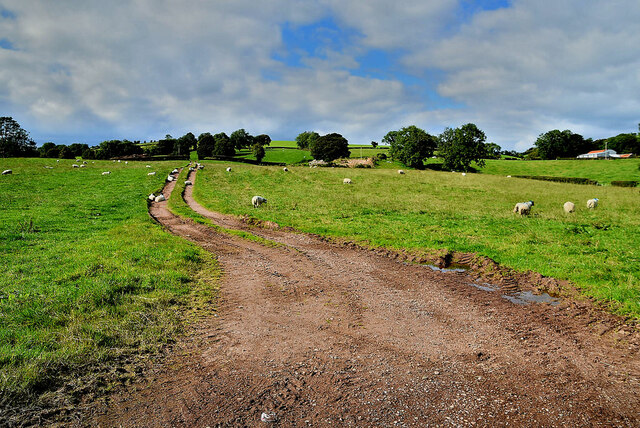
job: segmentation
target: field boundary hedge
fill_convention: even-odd
[[[617,180],[615,181],[611,181],[610,185],[614,186],[621,187],[635,187],[638,185],[638,181],[626,180]]]
[[[255,165],[262,165],[281,166],[285,166],[288,164],[281,162],[269,162],[265,161],[259,162],[257,160],[241,158],[234,157],[228,156],[209,156],[204,159],[209,160],[221,160],[235,162],[245,163]]]
[[[589,185],[600,185],[597,181],[592,179],[577,177],[565,177],[543,176],[517,175],[515,175],[512,177],[531,179],[545,181],[559,182],[566,183],[578,184]]]

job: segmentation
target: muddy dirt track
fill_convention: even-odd
[[[107,407],[98,409],[88,424],[104,426],[194,427],[233,426],[640,426],[640,370],[637,335],[598,315],[588,304],[563,300],[559,305],[542,304],[516,305],[501,297],[502,290],[484,291],[470,285],[477,279],[474,273],[446,273],[403,262],[375,252],[326,242],[318,237],[276,229],[250,227],[236,218],[210,212],[194,202],[189,185],[184,196],[191,208],[226,228],[245,229],[284,246],[266,246],[232,236],[172,215],[164,202],[151,204],[150,213],[170,232],[184,237],[217,255],[224,271],[218,313],[201,322],[148,377],[113,396]],[[263,412],[274,418],[275,422],[261,422]]]

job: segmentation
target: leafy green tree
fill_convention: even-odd
[[[439,136],[439,144],[438,149],[440,156],[444,158],[443,168],[458,171],[468,171],[471,163],[475,161],[479,167],[483,167],[485,163],[483,159],[487,151],[485,144],[486,136],[475,124],[470,123],[454,129],[448,128]]]
[[[371,145],[373,149],[374,147],[374,149],[378,146],[378,142],[374,141],[371,141]]]
[[[258,162],[262,162],[263,158],[265,157],[266,153],[264,146],[256,142],[256,143],[253,144],[251,149],[253,154]]]
[[[75,155],[69,147],[65,145],[60,145],[59,148],[59,153],[58,157],[61,159],[75,159]]]
[[[316,139],[320,137],[318,133],[314,131],[306,131],[299,134],[296,138],[296,142],[299,149],[305,150],[309,149],[312,144]]]
[[[322,160],[329,162],[339,158],[348,158],[350,155],[350,151],[348,147],[348,141],[341,135],[336,133],[332,133],[316,138],[318,139],[313,140],[310,146],[310,153],[313,158],[318,160]]]
[[[45,142],[38,150],[40,154],[40,157],[50,157],[46,155],[48,151],[55,148],[56,144],[52,142]],[[52,156],[57,158],[57,153],[56,156]]]
[[[410,167],[421,169],[424,167],[424,160],[432,155],[437,145],[437,139],[416,126],[412,125],[401,129],[398,131],[391,131],[383,138],[383,142],[390,144],[389,152],[392,158],[398,160],[403,164]]]
[[[188,154],[192,150],[196,150],[197,144],[197,140],[194,134],[189,132],[184,135],[178,139],[182,155]]]
[[[81,157],[84,150],[88,149],[90,147],[86,144],[78,143],[74,143],[70,145],[69,144],[69,149],[72,153],[74,158],[75,157]]]
[[[500,159],[501,157],[501,147],[495,143],[491,142],[493,143],[486,143],[485,145],[486,149],[486,153],[485,158],[488,159]]]
[[[28,132],[21,128],[19,124],[11,117],[0,117],[0,157],[38,156],[38,153],[35,142],[30,138]]]
[[[585,153],[593,148],[594,144],[591,140],[585,140],[580,134],[576,134],[568,130],[561,131],[557,130],[552,130],[540,135],[534,144],[538,150],[538,154],[541,159],[555,159],[565,157],[576,157],[577,155]]]
[[[261,134],[254,137],[254,143],[256,143],[262,146],[267,146],[271,144],[271,139],[268,135],[264,134]]]
[[[233,144],[225,132],[213,135],[215,142],[213,149],[212,155],[223,156],[235,156],[235,148]]]
[[[169,155],[174,154],[174,149],[176,144],[176,140],[169,134],[167,134],[164,139],[160,139],[156,144],[154,154],[161,155]]]
[[[624,133],[607,139],[607,148],[615,150],[618,154],[629,153],[640,154],[640,138],[636,134],[630,133]]]
[[[201,160],[207,157],[212,156],[215,143],[215,139],[211,134],[207,132],[200,135],[198,139],[197,150],[198,158]]]
[[[139,145],[127,140],[111,140],[107,141],[103,141],[98,147],[96,151],[96,159],[109,159],[115,157],[127,156],[137,154],[143,154],[143,149]]]
[[[243,129],[239,129],[230,134],[230,139],[236,150],[241,150],[252,146],[253,142],[253,137]]]

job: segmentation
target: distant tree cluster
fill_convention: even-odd
[[[308,150],[312,144],[316,139],[320,137],[319,133],[312,131],[306,131],[301,133],[296,137],[296,141],[298,148],[304,150]]]
[[[235,130],[230,136],[223,132],[213,135],[208,132],[201,134],[197,140],[197,152],[200,159],[213,156],[226,156],[228,157],[235,156],[237,150],[249,149],[260,163],[265,155],[265,151],[264,147],[270,145],[271,139],[268,135],[264,134],[253,136],[243,129]]]
[[[23,129],[12,117],[0,117],[0,157],[29,157],[38,156],[38,152],[36,148],[36,144],[29,136],[28,132]]]

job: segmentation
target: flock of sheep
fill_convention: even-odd
[[[531,208],[534,204],[534,201],[529,201],[525,202],[521,202],[516,204],[512,212],[522,215],[526,215],[530,214]],[[573,213],[575,210],[575,204],[570,201],[566,201],[563,206],[565,213]],[[595,209],[598,205],[599,198],[594,198],[588,200],[586,204],[588,209]]]

